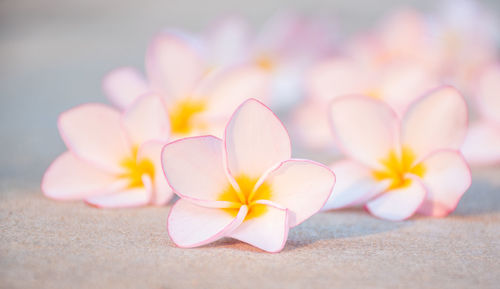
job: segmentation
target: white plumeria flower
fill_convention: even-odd
[[[146,63],[147,81],[136,69],[128,67],[116,69],[107,75],[103,83],[105,93],[116,106],[123,109],[129,107],[137,97],[149,91],[159,94],[162,98],[166,110],[169,116],[172,138],[178,138],[209,133],[221,136],[224,125],[236,107],[243,101],[251,97],[258,97],[267,95],[268,85],[268,73],[253,64],[241,64],[228,67],[212,67],[203,56],[202,48],[194,41],[185,35],[169,31],[156,36],[147,50]]]
[[[217,63],[227,63],[233,61],[245,61],[254,63],[262,69],[270,74],[271,79],[270,90],[270,104],[272,108],[282,110],[289,108],[298,102],[302,96],[304,89],[303,79],[306,68],[319,58],[332,50],[334,34],[329,24],[318,19],[311,19],[292,13],[283,13],[273,17],[266,23],[259,33],[252,32],[246,21],[238,17],[231,17],[217,23],[207,34],[206,41],[211,48],[212,59]]]
[[[411,217],[415,212],[432,216],[445,216],[454,210],[460,199],[471,183],[471,174],[467,164],[458,150],[462,144],[467,130],[467,106],[462,96],[452,87],[442,87],[434,90],[414,102],[400,120],[392,109],[384,102],[363,96],[346,96],[333,100],[331,107],[331,119],[332,127],[340,148],[349,158],[334,164],[332,168],[337,173],[338,183],[325,209],[332,209],[363,204],[370,213],[380,218],[391,220],[401,220]]]
[[[481,117],[476,121],[471,124],[464,144],[462,150],[466,158],[471,165],[494,165],[500,163],[500,64],[496,64],[485,71],[480,79],[476,93],[476,101]]]
[[[478,1],[472,0],[447,0],[441,2],[441,7],[440,12],[430,21],[432,25],[430,33],[434,34],[432,46],[435,55],[440,64],[442,73],[447,82],[459,88],[466,96],[472,93],[484,68],[488,66],[498,58],[498,49],[497,44],[500,39],[499,21],[491,12]]]
[[[346,57],[336,57],[318,62],[310,71],[307,78],[307,96],[308,100],[294,111],[293,118],[294,130],[304,144],[309,147],[316,148],[324,148],[332,145],[329,117],[328,104],[334,99],[343,95],[358,94],[369,96],[386,102],[395,110],[398,115],[402,115],[411,102],[438,84],[436,76],[423,65],[412,61],[406,61],[375,67],[361,61]]]
[[[274,114],[260,102],[250,99],[243,103],[235,112],[226,127],[223,140],[213,136],[201,136],[177,140],[165,146],[162,153],[163,169],[168,182],[180,199],[172,208],[168,220],[168,232],[174,243],[180,247],[194,247],[203,245],[225,237],[235,238],[269,252],[278,252],[284,247],[290,227],[296,226],[320,210],[328,199],[335,183],[335,176],[329,168],[309,160],[290,159],[291,155],[290,139],[284,126]]]
[[[166,144],[169,137],[169,123],[160,99],[157,95],[145,95],[140,98],[122,114],[113,108],[100,104],[85,104],[62,113],[58,123],[59,130],[68,150],[56,159],[47,170],[42,181],[42,191],[47,197],[58,200],[84,200],[88,203],[97,207],[113,208],[118,207],[131,207],[147,205],[162,205],[168,202],[173,194],[162,174],[160,156],[162,147]]]

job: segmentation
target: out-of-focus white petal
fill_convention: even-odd
[[[467,131],[468,115],[467,107],[464,99],[457,90],[451,87],[446,86],[434,90],[420,98],[411,105],[403,118],[401,130],[402,146],[411,148],[417,157],[417,161],[434,151],[438,149],[459,149],[463,143]]]
[[[165,106],[159,95],[153,94],[148,94],[140,97],[130,107],[123,116],[123,122],[129,136],[134,145],[138,146],[145,142],[152,140],[162,141],[166,142],[168,140],[170,132],[170,125]]]
[[[371,214],[379,218],[395,221],[398,221],[406,219],[412,216],[422,204],[425,199],[427,192],[426,188],[418,178],[418,177],[411,177],[411,183],[407,186],[385,192],[373,200],[367,203],[365,207]]]
[[[379,168],[381,159],[385,157],[391,150],[395,149],[398,143],[398,118],[394,112],[387,104],[369,97],[363,96],[344,96],[334,100],[331,104],[330,115],[333,132],[339,146],[342,151],[356,160],[372,168]]]
[[[120,119],[120,113],[110,107],[100,104],[84,104],[65,112],[60,115],[58,123],[59,130],[62,137],[69,150],[81,158],[89,161],[103,168],[113,172],[120,172],[124,169],[120,165],[124,158],[129,157],[132,152],[132,148]]]

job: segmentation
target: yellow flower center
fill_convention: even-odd
[[[143,159],[139,160],[137,158],[137,148],[133,148],[132,156],[126,158],[122,160],[121,165],[125,170],[125,172],[119,175],[119,178],[127,179],[129,182],[128,188],[134,188],[141,187],[144,185],[141,177],[145,174],[149,175],[152,181],[154,179],[155,169],[153,164],[151,160],[147,159]]]
[[[238,214],[240,207],[244,205],[248,205],[248,212],[244,220],[246,220],[260,216],[267,211],[267,206],[262,204],[254,203],[258,200],[269,200],[271,196],[271,188],[268,183],[264,182],[256,189],[255,186],[257,180],[244,175],[241,175],[235,178],[240,190],[235,190],[231,184],[219,195],[218,201],[226,201],[234,203],[234,207],[222,209],[234,217]]]
[[[273,71],[276,65],[275,61],[269,56],[265,54],[262,54],[255,59],[255,63],[262,69],[268,71]]]
[[[422,177],[425,175],[426,170],[422,163],[414,164],[416,157],[412,150],[408,148],[403,148],[400,156],[392,149],[387,156],[381,160],[384,168],[380,170],[376,170],[372,172],[375,179],[379,181],[386,180],[390,180],[391,182],[389,189],[393,189],[402,188],[410,185],[412,180],[405,176],[408,173]]]
[[[375,99],[382,99],[382,94],[381,90],[376,88],[372,88],[372,89],[365,92],[367,96],[368,96]]]
[[[186,135],[190,133],[197,128],[202,128],[203,124],[196,120],[195,116],[200,113],[204,111],[207,107],[203,101],[187,98],[179,101],[169,110],[169,114],[171,127],[171,133],[178,135]]]

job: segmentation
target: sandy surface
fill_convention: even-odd
[[[0,288],[7,288],[414,288],[497,288],[500,281],[500,170],[489,170],[475,173],[475,182],[453,215],[445,219],[416,218],[403,222],[390,222],[376,219],[359,210],[320,213],[292,230],[284,251],[278,254],[269,254],[237,241],[225,239],[204,247],[193,249],[177,249],[166,234],[166,218],[170,207],[126,210],[99,210],[80,203],[60,203],[43,198],[37,189],[17,189],[10,184],[3,184],[0,206]]]

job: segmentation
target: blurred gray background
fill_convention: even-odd
[[[334,1],[318,0],[296,1],[275,0],[257,1],[157,1],[153,0],[133,1],[100,1],[96,0],[80,1],[54,0],[47,1],[1,0],[0,8],[0,175],[3,180],[37,184],[44,170],[55,157],[65,149],[58,135],[56,120],[59,113],[80,103],[96,101],[107,102],[101,90],[101,79],[106,72],[118,66],[132,65],[142,69],[145,49],[152,36],[164,27],[176,27],[195,32],[201,32],[218,17],[230,14],[240,14],[245,17],[257,28],[276,12],[295,11],[309,15],[319,15],[333,19],[339,26],[340,31],[349,34],[368,28],[393,9],[400,6],[409,6],[428,12],[436,5],[436,1],[398,1],[390,0],[368,1]],[[500,11],[500,1],[491,0],[483,3],[495,11]]]

